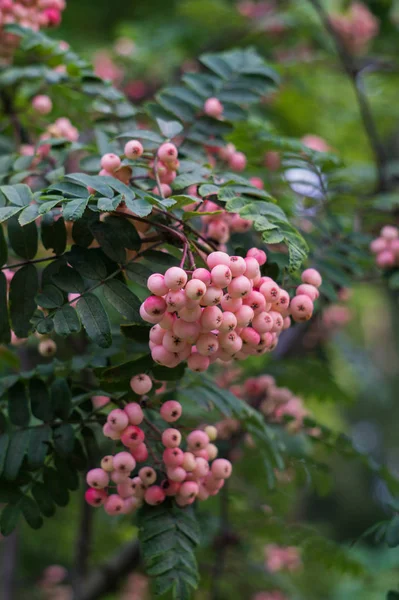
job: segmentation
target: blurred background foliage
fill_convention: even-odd
[[[362,126],[352,86],[340,67],[329,39],[325,34],[310,3],[305,0],[276,0],[276,14],[256,21],[241,14],[236,3],[225,0],[142,1],[68,0],[61,27],[53,36],[67,40],[75,50],[96,64],[99,73],[108,73],[135,102],[150,98],[162,84],[174,82],[183,68],[196,69],[196,58],[201,52],[252,45],[278,70],[282,79],[281,91],[266,104],[261,117],[273,132],[296,139],[311,133],[321,136],[361,181],[369,182],[373,175],[372,154]],[[212,499],[200,513],[203,546],[199,556],[202,580],[196,599],[247,599],[262,591],[280,589],[288,600],[376,600],[387,597],[388,590],[399,590],[399,548],[391,549],[369,538],[357,539],[372,525],[387,518],[391,496],[382,480],[358,461],[347,459],[320,445],[314,457],[313,483],[308,482],[307,467],[295,464],[273,493],[259,483],[263,473],[258,467],[256,449],[244,448],[245,459],[236,463],[235,471],[241,475],[231,482],[228,520],[229,544],[220,544],[220,499]],[[396,291],[389,291],[381,281],[351,285],[352,295],[346,304],[350,317],[346,326],[330,330],[319,345],[299,357],[293,355],[281,362],[268,356],[246,362],[246,374],[272,373],[280,386],[286,386],[302,396],[316,420],[334,430],[345,431],[358,451],[385,465],[399,477],[398,403],[399,373],[398,363],[399,329]],[[72,571],[76,555],[76,541],[81,515],[81,491],[75,493],[72,502],[35,533],[23,524],[17,534],[19,577],[17,599],[71,598],[68,581],[51,593],[40,583],[45,569],[54,563]],[[370,0],[367,4],[380,21],[380,34],[374,41],[367,59],[365,85],[375,119],[393,160],[397,158],[399,111],[397,96],[399,77],[397,54],[399,3],[392,0]],[[96,567],[108,559],[113,552],[136,536],[136,529],[128,520],[111,518],[102,513],[95,513],[89,563]],[[302,547],[303,569],[293,573],[268,574],[264,566],[264,548],[267,543],[293,544],[293,537],[299,544],[308,527],[315,531]],[[133,600],[152,596],[134,580],[105,598]],[[288,440],[295,456],[295,446],[311,443],[300,436]],[[342,9],[347,3],[333,0],[324,3],[331,11]],[[1,355],[0,370],[6,372],[10,355]],[[281,516],[288,517],[292,527],[284,529],[278,526]],[[342,544],[341,551],[321,538],[318,533]],[[329,373],[318,359],[319,352],[328,357]],[[317,334],[317,322],[310,326],[309,336]],[[326,458],[329,470],[317,467]],[[4,555],[9,551],[4,541]]]

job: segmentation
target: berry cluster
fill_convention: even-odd
[[[53,123],[48,126],[45,131],[40,137],[40,141],[42,142],[49,139],[57,138],[59,139],[64,138],[71,142],[76,142],[79,137],[79,132],[77,128],[73,126],[70,120],[65,117],[60,117]],[[38,162],[49,155],[51,151],[51,145],[47,144],[42,144],[36,148],[31,144],[23,144],[20,148],[20,154],[24,156],[31,156],[38,155],[32,165],[33,166]],[[37,96],[34,100],[39,98],[42,111],[42,114],[44,114],[43,110],[46,108],[51,110],[52,105],[50,99],[46,96]]]
[[[301,568],[302,564],[298,548],[292,546],[284,547],[273,544],[270,544],[265,547],[265,565],[267,570],[273,573],[285,570],[293,572]]]
[[[356,54],[363,54],[366,50],[371,40],[377,36],[379,29],[379,20],[372,14],[367,6],[361,2],[354,0],[346,14],[336,15],[330,17],[330,22],[335,31],[338,33],[348,50]]]
[[[290,296],[271,277],[261,277],[260,268],[266,261],[266,253],[256,248],[251,248],[246,257],[232,256],[220,251],[211,253],[207,258],[208,269],[200,268],[193,271],[189,281],[187,271],[178,267],[169,268],[165,274],[155,273],[148,278],[147,287],[153,294],[141,304],[140,313],[144,321],[154,324],[150,333],[150,350],[155,362],[171,368],[186,360],[190,369],[198,372],[205,371],[217,358],[228,363],[232,358],[244,359],[249,355],[262,354],[273,350],[283,329],[287,329],[291,325],[290,313],[295,321],[305,321],[311,318],[313,311],[313,301],[320,295],[317,288],[321,283],[321,276],[313,269],[307,269],[302,275],[303,283],[297,289],[297,294],[290,303]]]
[[[281,592],[278,590],[270,590],[272,591],[259,592],[252,597],[252,600],[288,600],[286,595],[285,595]]]
[[[61,21],[61,14],[66,5],[65,0],[0,0],[0,61],[8,62],[12,56],[19,43],[20,38],[11,33],[4,31],[3,26],[11,24],[17,24],[23,27],[37,31],[41,28],[55,26],[59,25]]]
[[[93,506],[103,506],[109,515],[126,514],[134,511],[144,502],[150,505],[159,505],[169,496],[174,497],[178,506],[183,507],[193,503],[196,499],[205,500],[210,496],[216,495],[232,472],[231,462],[222,458],[217,458],[218,449],[212,442],[216,439],[217,431],[211,426],[191,431],[185,438],[185,449],[182,449],[182,433],[175,427],[168,427],[161,432],[153,424],[152,429],[156,431],[159,437],[159,445],[163,448],[162,459],[157,457],[154,449],[149,446],[150,442],[140,425],[147,420],[139,403],[133,402],[120,409],[114,409],[109,413],[103,429],[104,435],[110,439],[120,441],[126,449],[112,456],[108,455],[101,460],[101,468],[91,469],[87,475],[87,482],[90,487],[86,493],[86,501]],[[182,406],[178,401],[168,400],[160,406],[160,417],[168,424],[175,423],[182,415]],[[152,381],[146,374],[133,376],[130,383],[132,390],[139,395],[147,394],[152,389]],[[137,467],[138,463],[146,463],[148,458],[151,453],[153,467],[147,464]],[[116,485],[116,493],[110,493],[112,484]]]
[[[370,245],[370,249],[373,254],[375,254],[375,258],[377,266],[383,269],[388,269],[399,265],[399,229],[394,226],[387,225],[382,228],[380,236],[372,241]]]

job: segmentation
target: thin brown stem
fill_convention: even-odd
[[[55,256],[29,260],[22,262],[13,264],[9,264],[4,266],[0,268],[0,272],[1,271],[8,269],[12,269],[25,266],[29,264],[35,264],[55,260],[62,257],[62,255],[55,255]]]

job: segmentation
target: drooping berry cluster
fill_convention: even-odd
[[[372,241],[370,245],[370,249],[373,254],[375,254],[375,258],[377,266],[383,269],[388,269],[399,265],[399,229],[394,226],[387,225],[381,229],[380,236]]]
[[[182,434],[177,427],[168,427],[161,431],[152,426],[159,438],[156,446],[163,448],[162,456],[158,456],[156,448],[151,448],[151,441],[140,425],[147,420],[139,403],[131,402],[122,409],[114,409],[109,413],[103,429],[104,435],[113,440],[121,442],[125,449],[112,456],[108,455],[101,460],[101,468],[91,469],[86,476],[89,487],[86,493],[86,501],[93,506],[104,506],[106,512],[111,515],[131,513],[144,503],[151,505],[159,505],[169,496],[173,496],[178,506],[183,507],[193,503],[195,499],[206,500],[209,496],[216,495],[232,472],[232,465],[227,459],[217,458],[218,449],[212,442],[216,439],[217,431],[211,426],[191,431],[183,441]],[[178,401],[168,400],[160,406],[160,416],[166,424],[176,423],[182,413],[182,406]],[[133,376],[130,383],[134,392],[140,395],[146,394],[152,389],[152,381],[146,374]]]
[[[270,544],[265,547],[265,566],[268,571],[274,573],[284,570],[294,572],[302,567],[302,563],[299,549],[294,546],[287,546],[287,547]]]
[[[17,24],[23,27],[37,31],[42,28],[60,25],[61,19],[61,14],[66,5],[65,0],[0,0],[0,61],[8,62],[12,56],[19,43],[20,38],[9,32],[4,31],[3,26],[11,24]]]
[[[296,322],[311,319],[313,311],[313,301],[320,295],[317,288],[321,283],[321,276],[313,269],[307,269],[302,275],[303,284],[298,287],[296,297],[290,302],[290,296],[271,277],[261,277],[260,268],[266,261],[266,253],[256,248],[251,248],[246,257],[232,256],[220,251],[211,253],[207,258],[208,269],[198,268],[192,272],[190,281],[185,270],[178,267],[169,268],[165,274],[155,273],[148,278],[147,287],[154,294],[144,301],[140,310],[141,318],[154,325],[150,333],[150,350],[155,362],[171,368],[186,360],[190,369],[196,371],[204,371],[217,359],[227,362],[233,358],[244,359],[249,355],[263,354],[276,348],[281,331],[291,326],[290,313]]]

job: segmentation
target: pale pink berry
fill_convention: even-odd
[[[193,430],[187,437],[187,441],[188,447],[191,451],[195,451],[204,449],[210,441],[208,435],[204,431],[200,430]]]
[[[139,158],[143,154],[144,150],[142,144],[137,140],[129,140],[131,141],[127,142],[124,148],[124,153],[127,158],[133,160]]]
[[[210,271],[204,268],[197,268],[192,274],[192,278],[195,279],[202,281],[206,286],[209,286],[211,282],[211,276]]]
[[[322,279],[320,274],[316,269],[310,268],[311,269],[306,269],[302,274],[301,278],[303,283],[306,283],[315,286],[317,289],[322,283]]]
[[[178,494],[184,498],[195,498],[197,495],[199,491],[199,487],[197,483],[192,481],[187,481],[182,484]]]
[[[185,452],[183,457],[183,461],[181,466],[183,467],[185,471],[189,472],[193,471],[196,467],[196,458],[193,453],[189,452]]]
[[[132,448],[130,448],[131,453],[134,459],[138,462],[143,462],[147,460],[149,454],[148,451],[147,447],[145,443],[142,443],[137,446]]]
[[[136,466],[136,461],[130,453],[126,452],[120,452],[115,455],[113,459],[113,466],[114,470],[124,473],[128,474],[133,471]]]
[[[167,308],[165,300],[161,297],[155,296],[149,296],[144,302],[144,308],[147,314],[155,317],[164,314]]]
[[[251,327],[246,327],[241,330],[240,336],[243,342],[243,344],[247,344],[254,347],[258,345],[260,341],[260,336],[258,332],[254,329]]]
[[[388,248],[388,244],[387,240],[381,237],[379,237],[371,242],[370,247],[371,252],[375,254],[379,253]]]
[[[385,239],[390,241],[396,238],[398,238],[399,234],[399,231],[397,227],[387,225],[382,228],[381,232],[381,236]]]
[[[172,330],[174,325],[175,319],[175,315],[170,312],[167,311],[163,316],[162,320],[158,322],[160,326],[163,330]]]
[[[148,278],[147,283],[148,288],[154,295],[159,296],[163,296],[167,294],[169,290],[168,286],[165,283],[164,275],[158,273],[154,273]]]
[[[232,280],[228,287],[228,294],[233,298],[242,298],[246,296],[252,289],[252,285],[249,279],[246,276],[242,275],[237,277]]]
[[[242,233],[244,233],[250,229],[252,225],[252,221],[243,218],[237,213],[232,215],[232,217],[230,221],[230,227],[233,232]]]
[[[165,499],[165,494],[162,488],[155,485],[148,488],[145,493],[144,498],[145,502],[150,505],[153,506],[161,504]]]
[[[266,301],[270,303],[274,303],[278,301],[280,296],[280,288],[272,279],[263,283],[262,284],[259,289],[260,293],[264,296]]]
[[[96,468],[89,471],[86,476],[86,481],[89,486],[96,489],[102,489],[108,486],[109,482],[109,477],[108,473],[101,468]]]
[[[161,183],[159,187],[157,186],[159,185],[155,186],[152,190],[152,193],[163,196],[164,197],[168,197],[172,194],[172,190],[170,186],[169,185],[165,183]]]
[[[196,460],[196,466],[194,470],[193,469],[193,474],[197,477],[205,477],[208,473],[210,468],[209,465],[208,461],[201,457],[197,457]]]
[[[222,313],[222,322],[220,326],[219,325],[219,330],[222,332],[226,332],[233,331],[237,326],[237,319],[234,313],[227,311],[226,311]]]
[[[237,321],[237,326],[240,327],[246,327],[250,325],[255,315],[254,311],[250,306],[243,304],[235,314]]]
[[[130,424],[135,425],[140,425],[144,418],[144,414],[139,404],[135,402],[132,402],[125,406],[124,410],[128,417],[129,421]]]
[[[145,437],[143,430],[137,426],[133,425],[128,425],[121,435],[121,440],[124,445],[129,448],[133,448],[136,447],[144,441]]]
[[[161,487],[163,490],[166,496],[174,496],[178,493],[181,486],[180,482],[171,481],[167,479],[166,479],[161,482]]]
[[[112,173],[117,170],[121,166],[121,162],[120,158],[116,154],[110,153],[103,155],[101,159],[101,168],[106,170],[107,172]]]
[[[219,219],[215,219],[210,222],[208,226],[207,233],[207,237],[221,244],[225,244],[229,239],[230,235],[230,231],[229,227],[227,223]]]
[[[124,482],[119,484],[117,484],[117,492],[120,497],[124,499],[131,497],[134,495],[135,489],[133,486],[133,480],[129,478]]]
[[[258,189],[262,189],[264,188],[264,184],[263,180],[258,177],[251,177],[249,180],[252,185]]]
[[[183,462],[184,454],[181,449],[177,447],[171,448],[166,448],[163,453],[163,461],[168,468],[173,468],[181,466]]]
[[[169,400],[162,405],[160,409],[160,417],[167,422],[173,422],[177,421],[180,417],[182,413],[182,405],[178,402],[173,400]]]
[[[124,506],[124,501],[120,496],[116,494],[111,494],[107,499],[104,504],[104,509],[107,514],[112,516],[114,515],[121,514],[123,510]]]
[[[205,450],[207,450],[206,451],[208,455],[208,460],[212,461],[213,460],[218,456],[218,449],[216,445],[214,444],[208,444]]]
[[[144,306],[144,302],[143,302],[140,307],[139,312],[142,319],[147,322],[152,324],[156,324],[160,322],[163,318],[163,315],[155,315],[157,316],[150,315],[146,312]]]
[[[289,329],[291,325],[291,320],[289,316],[288,316],[284,318],[284,321],[283,330]]]
[[[121,409],[113,409],[109,414],[107,418],[107,422],[112,429],[116,431],[120,431],[124,430],[127,426],[129,422],[127,414]]]
[[[103,432],[104,436],[109,438],[113,440],[119,440],[121,436],[121,432],[124,430],[118,431],[112,428],[108,422],[104,424],[103,428]]]
[[[178,155],[178,151],[176,147],[173,143],[168,142],[163,144],[159,147],[157,154],[159,158],[163,163],[167,164],[173,162],[177,159]]]
[[[169,467],[171,468],[167,468],[167,475],[170,480],[174,482],[179,482],[179,483],[184,481],[187,475],[187,472],[181,467]]]
[[[272,330],[274,323],[272,318],[268,312],[261,312],[254,316],[252,323],[252,327],[260,334],[268,332]]]
[[[175,361],[175,357],[173,353],[166,350],[163,345],[157,345],[151,350],[151,354],[154,361],[159,364],[166,366],[173,365]]]
[[[221,102],[216,98],[215,97],[211,97],[206,100],[204,106],[204,112],[209,116],[216,118],[220,118],[223,113],[223,106]]]
[[[229,311],[235,313],[240,309],[244,301],[240,298],[232,298],[229,294],[225,294],[222,299],[221,302],[222,309],[225,311]]]
[[[101,467],[104,471],[109,472],[111,472],[113,469],[113,456],[111,455],[106,455],[108,456],[104,456],[101,461]]]
[[[176,448],[180,445],[182,437],[180,432],[176,429],[172,428],[167,428],[162,434],[162,441],[163,445],[167,448]]]
[[[145,490],[146,488],[141,477],[139,476],[135,476],[129,483],[133,491],[135,497],[139,498],[143,498],[144,496]],[[141,470],[145,469],[147,469],[150,467],[145,467]],[[157,480],[156,479],[156,475],[155,473],[155,477],[153,481]]]
[[[179,317],[185,321],[192,323],[197,321],[201,318],[202,311],[201,307],[199,305],[194,308],[190,309],[186,306],[183,308],[179,310]]]
[[[272,317],[273,321],[273,325],[272,332],[280,333],[283,328],[283,324],[284,324],[282,315],[279,312],[275,311],[270,311],[269,314]]]
[[[394,265],[395,263],[395,255],[390,250],[386,250],[381,252],[376,256],[376,263],[379,267],[384,268],[388,268]]]
[[[193,279],[187,283],[185,289],[185,293],[188,298],[192,300],[199,300],[203,297],[206,292],[207,288],[205,283],[199,279]]]
[[[201,483],[199,485],[199,491],[197,497],[198,500],[203,501],[207,500],[208,499],[210,495],[205,486]]]
[[[151,467],[146,467],[140,468],[138,475],[145,487],[151,486],[156,480],[157,476],[155,470]]]
[[[230,283],[232,279],[232,273],[229,267],[219,264],[212,268],[211,272],[212,282],[213,285],[219,288],[223,288],[227,287]]]
[[[123,515],[129,514],[133,512],[139,508],[142,504],[142,501],[137,498],[132,496],[124,499],[124,503],[122,511],[121,511]]]
[[[251,257],[256,259],[259,265],[261,265],[261,266],[267,262],[267,258],[266,254],[263,250],[256,248],[251,248],[247,253],[247,257]]]
[[[152,383],[151,379],[148,375],[144,374],[140,374],[132,377],[130,381],[130,387],[136,394],[140,395],[144,395],[149,393],[152,388]]]
[[[207,264],[209,269],[213,269],[216,266],[221,264],[222,265],[229,266],[230,260],[230,258],[228,254],[224,252],[219,251],[215,251],[215,252],[210,253],[207,258]]]
[[[240,172],[244,170],[246,166],[247,162],[247,160],[245,154],[241,152],[234,152],[234,154],[230,157],[229,161],[229,165],[232,170]]]
[[[223,319],[223,314],[221,310],[216,306],[208,306],[203,310],[200,321],[201,328],[202,332],[209,332],[215,329],[219,329],[222,323]]]
[[[183,339],[191,344],[195,343],[200,333],[201,328],[199,322],[188,322],[180,318],[175,320],[173,327],[173,334]]]
[[[318,290],[315,286],[308,284],[302,284],[297,287],[296,291],[296,295],[304,294],[308,296],[313,302],[318,298],[320,294]]]
[[[36,95],[32,100],[32,106],[34,110],[38,113],[42,115],[46,115],[52,111],[53,105],[51,100],[49,96],[45,95]]]
[[[203,372],[207,370],[209,366],[210,362],[208,357],[202,355],[197,352],[191,354],[188,358],[187,363],[189,369],[196,372]]]
[[[219,345],[218,340],[216,335],[211,333],[204,333],[199,336],[196,343],[196,346],[198,353],[204,356],[210,356],[216,353],[218,349]]]
[[[201,300],[201,306],[215,306],[220,303],[223,296],[223,289],[211,285],[207,290],[205,294]]]
[[[244,258],[239,256],[230,256],[229,266],[231,273],[233,277],[237,277],[244,274],[247,267]]]
[[[313,303],[309,296],[302,294],[294,297],[291,301],[290,307],[292,316],[295,321],[306,321],[310,319],[312,315],[313,311]]]
[[[125,473],[118,471],[112,471],[110,475],[110,480],[116,484],[120,484],[125,483],[128,481],[129,477],[129,473]]]
[[[47,358],[54,356],[57,350],[57,346],[54,340],[50,339],[46,339],[41,341],[38,346],[38,350],[40,355]]]
[[[85,493],[85,499],[88,504],[94,507],[98,507],[104,504],[107,498],[107,494],[105,490],[99,489],[89,488]]]
[[[249,279],[255,279],[255,278],[260,276],[260,269],[258,261],[253,257],[247,257],[243,260],[245,260],[246,264],[245,276]]]
[[[212,475],[217,479],[226,479],[230,477],[232,472],[232,466],[229,460],[220,458],[215,460],[212,464],[211,469]]]
[[[242,338],[234,331],[230,331],[232,332],[222,333],[219,334],[219,343],[222,349],[229,354],[232,355],[241,350],[242,346]]]
[[[167,294],[165,298],[168,312],[173,312],[177,311],[181,309],[185,306],[186,302],[186,298],[185,294],[183,290],[178,290],[176,291],[171,291]]]
[[[166,285],[170,290],[175,291],[180,290],[186,285],[187,281],[187,276],[186,272],[182,269],[178,267],[170,267],[166,272],[164,276],[164,280]]]
[[[272,303],[273,308],[278,311],[282,313],[283,313],[288,310],[290,302],[290,297],[287,291],[280,288],[280,292],[279,297],[277,301]],[[308,285],[306,284],[301,284],[304,285]]]
[[[253,290],[243,299],[244,305],[250,306],[253,310],[255,314],[264,311],[266,308],[266,301],[264,295],[257,291]]]

